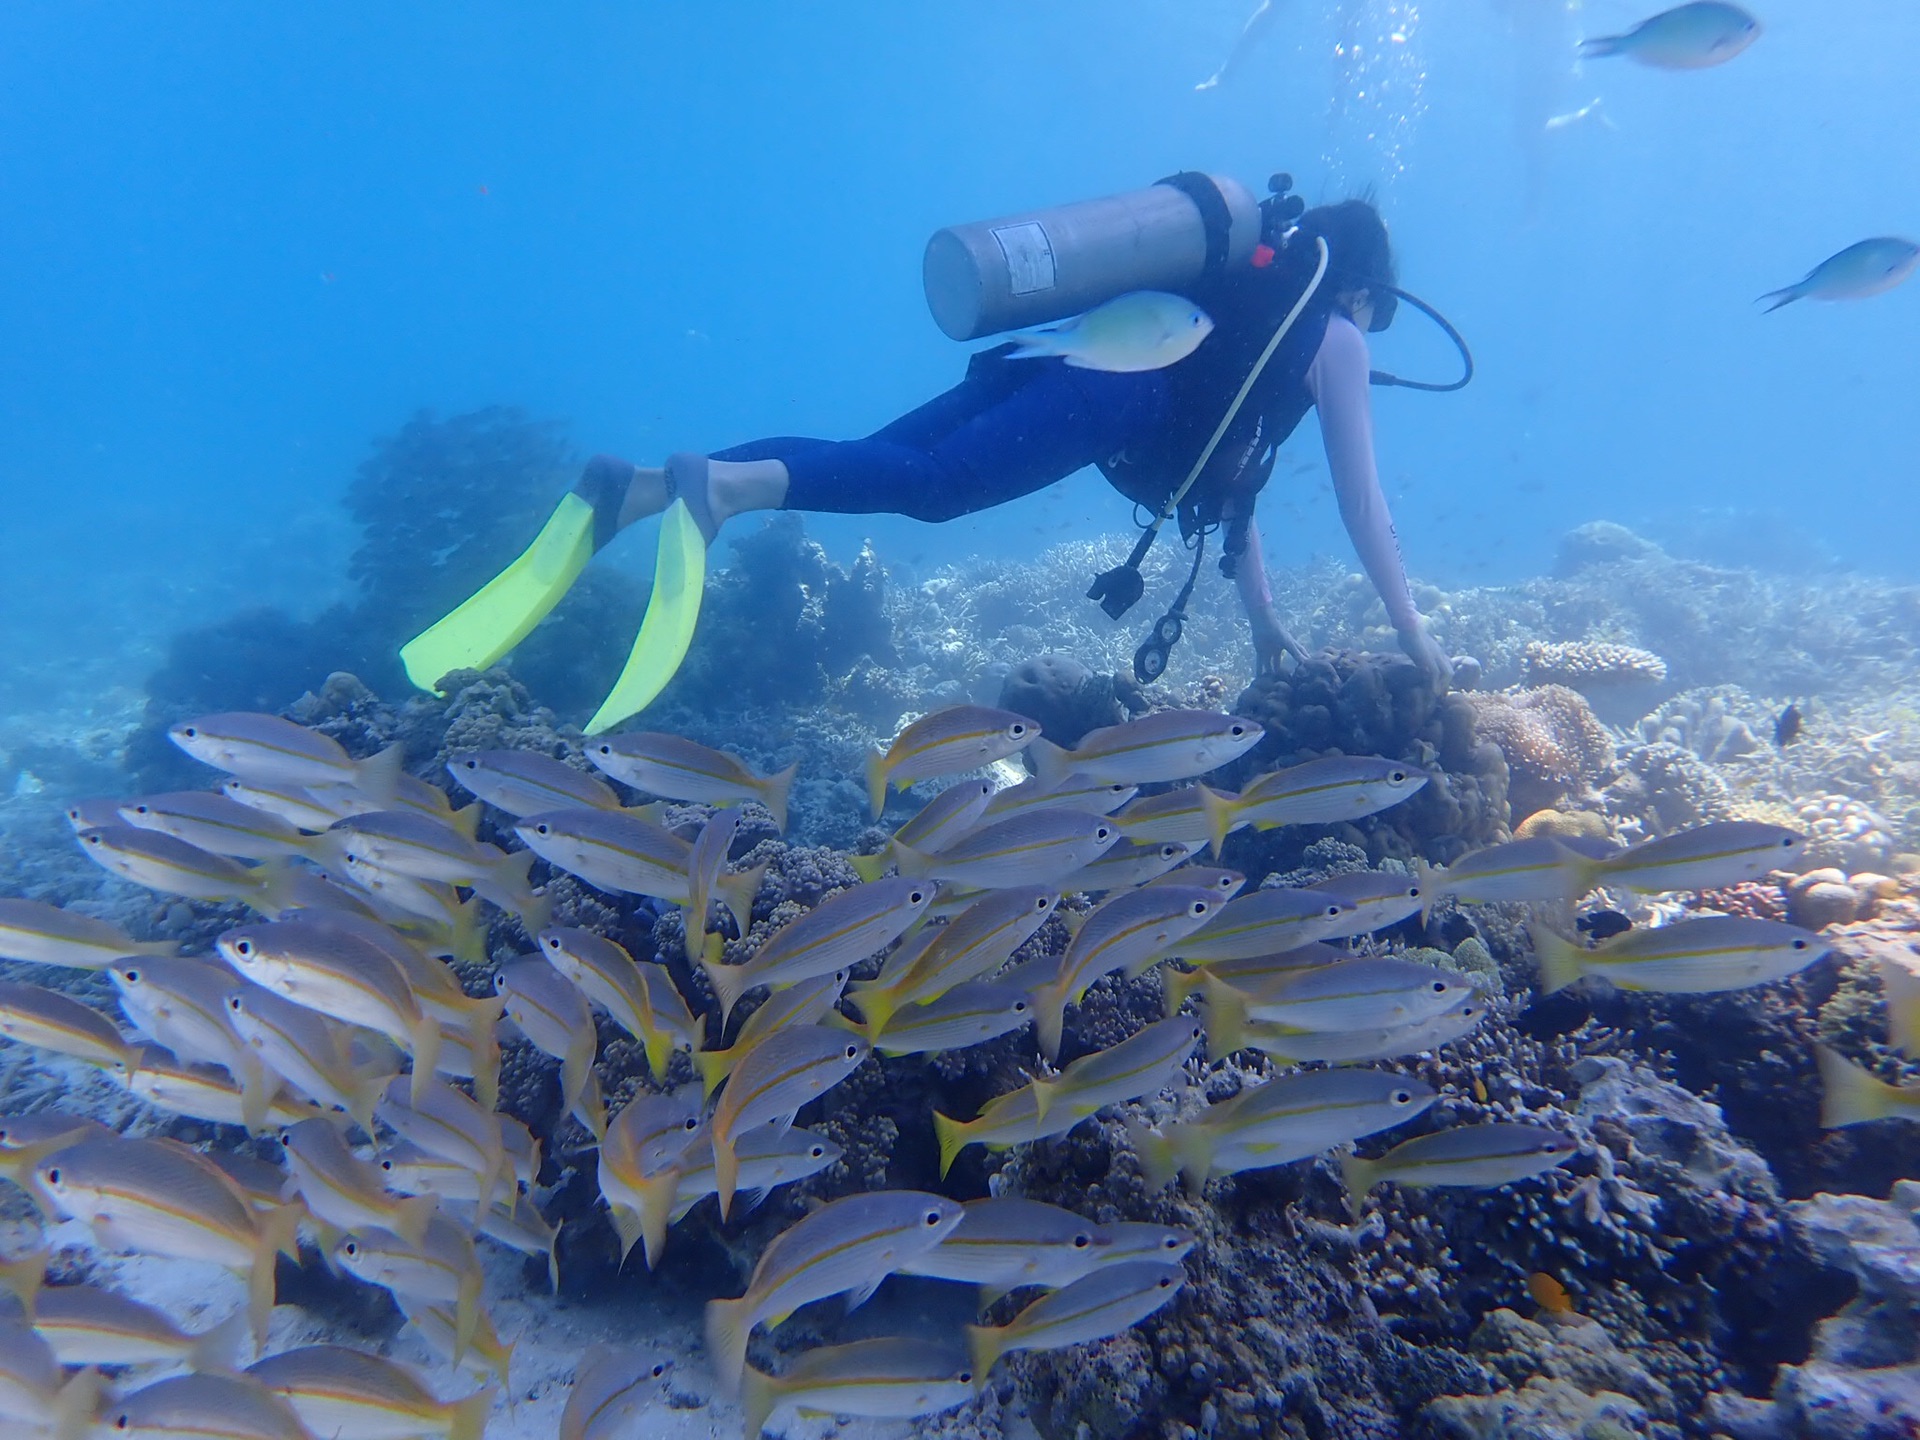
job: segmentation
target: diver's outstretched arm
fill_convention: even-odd
[[[1257,522],[1249,516],[1246,529],[1246,544],[1235,565],[1236,584],[1250,627],[1256,660],[1256,674],[1280,673],[1283,657],[1290,655],[1298,661],[1306,661],[1307,653],[1285,628],[1273,604],[1268,578],[1265,571]]]

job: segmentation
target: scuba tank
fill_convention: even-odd
[[[1249,262],[1268,222],[1252,193],[1233,178],[1184,171],[1138,191],[945,228],[928,240],[923,263],[924,292],[935,321],[952,340],[964,341],[1067,318],[1122,293],[1139,290],[1183,290],[1205,277]]]

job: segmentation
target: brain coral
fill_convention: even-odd
[[[1610,735],[1578,692],[1560,684],[1495,693],[1469,692],[1465,697],[1475,712],[1477,738],[1494,742],[1505,755],[1511,772],[1509,796],[1511,811],[1516,820],[1581,793],[1607,773],[1614,761],[1614,746]]]

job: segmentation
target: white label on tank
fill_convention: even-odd
[[[1037,222],[1026,222],[994,229],[993,234],[1004,254],[1008,268],[1011,296],[1022,296],[1053,289],[1056,282],[1054,254],[1043,226]]]

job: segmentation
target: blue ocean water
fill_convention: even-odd
[[[1462,396],[1377,396],[1381,468],[1412,572],[1445,584],[1534,574],[1570,524],[1614,517],[1686,551],[1798,570],[1842,564],[1911,579],[1920,414],[1909,402],[1915,292],[1762,316],[1752,301],[1858,237],[1920,229],[1913,207],[1920,13],[1897,0],[1767,5],[1763,38],[1735,64],[1691,74],[1574,58],[1577,37],[1632,23],[1633,6],[1531,0],[1289,0],[1225,85],[1196,92],[1231,50],[1252,0],[944,4],[706,5],[117,6],[65,2],[11,5],[0,19],[0,486],[9,499],[0,628],[11,663],[124,653],[253,600],[313,610],[338,593],[351,534],[336,501],[368,444],[422,406],[445,415],[500,401],[566,421],[577,447],[647,458],[772,434],[861,434],[952,382],[967,354],[932,326],[918,290],[921,246],[940,225],[1130,188],[1186,166],[1262,181],[1285,168],[1312,201],[1371,190],[1391,223],[1405,281],[1463,327],[1482,368]],[[810,528],[841,554],[871,534],[886,557],[927,563],[1124,529],[1127,507],[1089,472],[1015,508],[935,529],[882,517],[817,520]],[[1300,434],[1264,504],[1273,558],[1345,553],[1314,438]],[[1412,316],[1379,343],[1379,358],[1410,371],[1451,357]],[[618,552],[644,571],[650,541]]]

